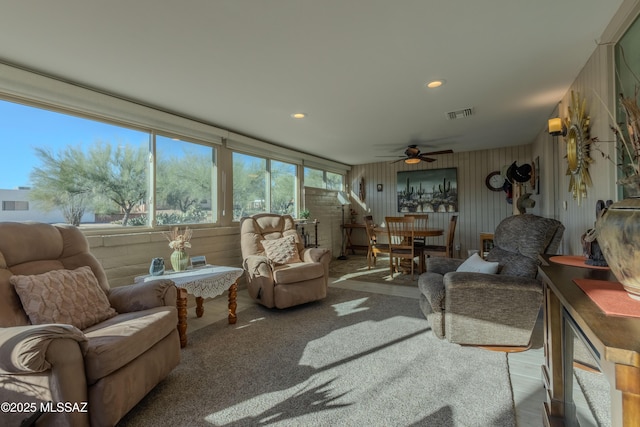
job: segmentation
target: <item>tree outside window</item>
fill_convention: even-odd
[[[266,212],[267,207],[266,164],[266,159],[233,152],[233,220],[238,221],[243,217],[252,215],[257,213]]]
[[[297,166],[293,164],[233,152],[233,220],[238,221],[243,217],[265,212],[295,215],[297,203]]]
[[[343,175],[312,168],[306,167],[304,169],[304,186],[333,190],[342,191],[344,187],[344,179]]]
[[[304,170],[304,185],[308,187],[326,188],[324,177],[324,172],[321,170],[305,167]]]
[[[156,136],[156,221],[158,225],[192,223],[214,222],[213,211],[213,188],[215,165],[215,148],[162,136]]]
[[[157,136],[156,176],[152,178],[149,160],[152,133],[0,100],[0,139],[6,143],[3,147],[5,156],[15,160],[6,163],[0,171],[0,180],[3,197],[19,196],[33,202],[19,219],[49,222],[64,222],[75,225],[128,226],[149,225],[147,206],[150,188],[156,187],[156,217],[159,224],[168,224],[214,222],[215,147]],[[158,178],[155,186],[149,186],[150,179]]]
[[[271,189],[271,201],[270,212],[274,213],[295,215],[296,197],[296,165],[273,160],[270,161]]]

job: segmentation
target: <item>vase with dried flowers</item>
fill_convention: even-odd
[[[631,69],[631,73],[637,82],[633,97],[627,97],[623,94],[619,95],[621,109],[624,114],[626,134],[616,122],[610,111],[607,111],[614,124],[611,128],[620,144],[622,161],[613,163],[619,166],[625,176],[617,181],[624,189],[625,198],[613,204],[602,212],[597,221],[595,231],[590,239],[597,239],[605,259],[615,277],[623,286],[631,298],[640,300],[640,232],[640,108],[638,104],[638,97],[640,85],[640,79]],[[598,148],[596,139],[594,148],[602,153],[605,158],[612,159]]]
[[[191,248],[191,244],[190,242],[192,235],[192,230],[186,227],[183,233],[181,233],[179,227],[174,227],[171,232],[165,235],[169,241],[169,247],[173,249],[170,259],[174,271],[183,271],[187,269],[189,258],[186,252],[186,248]]]

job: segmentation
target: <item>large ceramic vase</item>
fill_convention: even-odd
[[[620,184],[625,185],[629,197],[611,205],[596,222],[596,231],[598,241],[604,256],[614,275],[633,299],[640,300],[640,176],[634,176],[620,180]]]
[[[172,267],[174,271],[182,271],[186,270],[189,262],[189,257],[184,250],[174,250],[170,258]]]

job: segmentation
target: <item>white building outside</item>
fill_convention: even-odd
[[[0,221],[34,221],[48,223],[67,223],[61,210],[55,210],[47,212],[38,209],[37,204],[29,199],[30,189],[21,187],[17,189],[0,189]],[[82,222],[92,222],[96,219],[93,211],[84,213],[82,218]]]

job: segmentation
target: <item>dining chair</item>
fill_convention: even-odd
[[[418,258],[419,272],[423,274],[425,267],[425,261],[424,248],[426,244],[427,240],[427,236],[418,236],[416,232],[413,240],[415,255]],[[410,216],[414,218],[414,232],[418,230],[425,229],[427,228],[429,214],[416,214],[412,213],[410,214],[405,214],[405,216]]]
[[[397,268],[400,269],[400,260],[405,259],[409,260],[412,279],[414,278],[414,262],[415,252],[413,244],[414,234],[414,225],[415,219],[411,216],[403,217],[385,217],[389,243],[389,255],[391,276],[394,272],[394,259],[397,260]]]
[[[389,254],[389,245],[384,243],[380,243],[378,242],[375,230],[375,224],[371,215],[363,217],[365,218],[365,223],[368,240],[368,246],[367,259],[368,269],[371,269],[371,261],[373,258],[373,264],[375,268],[378,254]]]
[[[414,219],[414,230],[421,229],[426,229],[427,227],[429,215],[425,214],[408,214],[404,216],[412,216]],[[413,241],[414,241],[414,246],[424,246],[426,243],[426,237],[422,237],[416,236]]]
[[[458,217],[457,215],[452,215],[450,219],[449,228],[448,228],[446,244],[444,245],[426,245],[422,247],[423,252],[424,256],[430,257],[433,256],[438,256],[450,258],[453,258],[454,239],[456,226]]]

